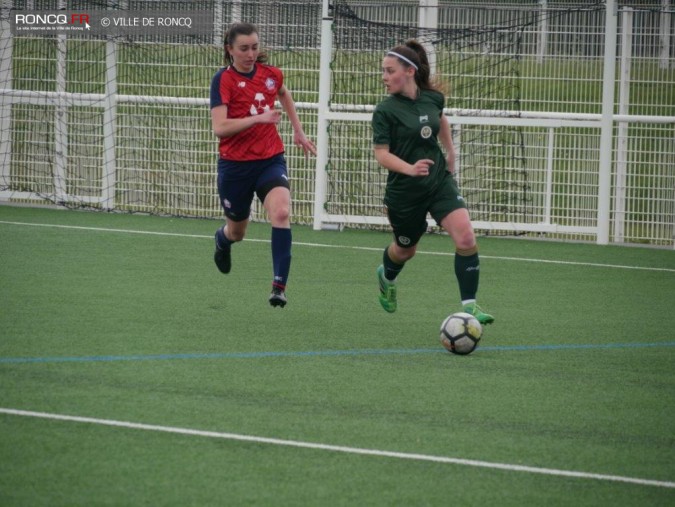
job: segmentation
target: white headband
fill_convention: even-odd
[[[395,56],[408,63],[409,64],[417,70],[419,70],[417,65],[416,64],[406,57],[398,53],[393,51],[386,52],[388,56],[389,55]]]

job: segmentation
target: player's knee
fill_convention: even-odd
[[[286,205],[281,205],[275,207],[269,211],[270,221],[274,224],[284,224],[289,220],[290,216],[290,207]]]
[[[416,249],[412,248],[414,249],[408,249],[401,257],[401,261],[402,259],[405,263],[411,259],[415,256],[416,250]]]
[[[239,242],[243,240],[245,236],[245,233],[243,232],[232,234],[230,238],[233,242]]]
[[[245,228],[239,229],[241,228],[228,227],[227,232],[227,237],[230,241],[234,242],[238,242],[243,240],[245,236],[246,232]]]
[[[414,257],[416,250],[416,245],[411,247],[405,248],[396,245],[393,252],[390,253],[390,258],[395,262],[401,264],[406,262]]]
[[[468,229],[459,233],[454,237],[455,245],[458,250],[468,250],[473,249],[476,245],[475,235],[472,229]]]

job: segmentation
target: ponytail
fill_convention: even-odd
[[[405,66],[415,68],[415,82],[420,89],[433,90],[443,93],[442,87],[431,78],[431,70],[426,50],[417,40],[410,39],[403,44],[395,47],[388,53],[393,53]]]

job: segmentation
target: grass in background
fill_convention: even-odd
[[[0,329],[0,407],[335,445],[667,481],[675,479],[672,451],[675,441],[675,388],[672,303],[675,257],[672,251],[488,238],[481,238],[482,278],[480,301],[498,320],[486,329],[479,349],[467,358],[447,354],[438,342],[438,325],[448,313],[459,310],[448,237],[425,236],[417,256],[400,276],[399,312],[389,315],[379,307],[374,272],[390,234],[364,231],[320,232],[296,226],[288,307],[274,310],[266,303],[271,279],[269,225],[252,224],[248,240],[235,246],[233,273],[224,277],[212,263],[214,221],[0,207]],[[304,449],[0,414],[0,502],[4,505],[225,505],[448,505],[670,505],[675,498],[672,488]]]

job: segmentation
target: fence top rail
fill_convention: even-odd
[[[599,122],[603,119],[601,114],[587,113],[571,113],[524,111],[494,110],[477,110],[453,108],[447,108],[443,110],[445,115],[455,119],[470,118],[502,118],[540,120],[557,120],[582,122]],[[353,114],[355,119],[363,120],[370,119],[375,108],[369,105],[330,104],[332,115],[335,119],[341,118],[346,114]],[[614,114],[612,117],[614,122],[643,123],[675,124],[675,116],[638,115],[622,114]]]
[[[522,111],[444,108],[445,115],[458,120],[465,118],[506,118],[526,120],[557,120],[583,122],[599,122],[603,119],[601,114]],[[43,91],[17,90],[1,88],[0,95],[20,102],[24,99],[62,101],[66,100],[100,107],[106,96],[102,94],[95,94]],[[131,95],[115,95],[114,99],[118,103],[190,105],[201,106],[209,106],[209,98],[203,98]],[[375,107],[370,105],[330,104],[331,112],[344,113],[333,115],[335,119],[342,118],[344,114],[351,114],[355,120],[369,120]],[[675,116],[614,114],[612,117],[614,122],[639,123],[675,124]],[[318,103],[300,102],[295,104],[297,109],[318,110]]]

